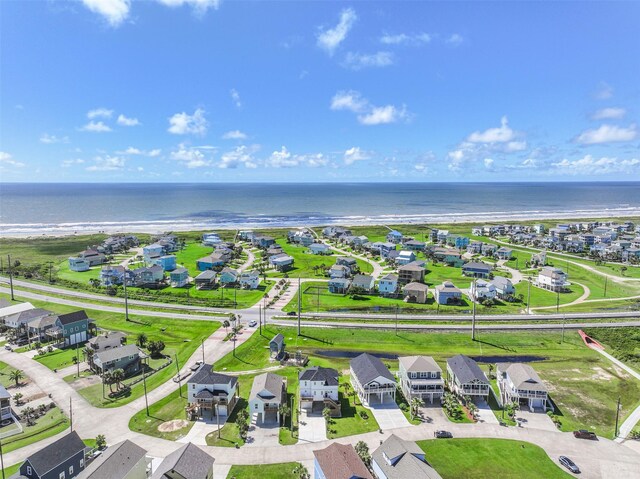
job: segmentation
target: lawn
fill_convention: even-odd
[[[444,479],[482,479],[493,477],[504,479],[537,479],[542,477],[546,479],[557,479],[573,477],[564,471],[550,459],[541,447],[525,442],[501,439],[459,439],[455,439],[418,441],[417,443],[425,452],[426,459]]]
[[[189,425],[175,431],[167,432],[159,432],[158,427],[163,423],[174,420],[182,420],[186,419],[185,408],[187,404],[187,395],[186,386],[182,385],[183,397],[180,397],[180,391],[176,390],[161,400],[149,406],[149,417],[146,413],[146,409],[143,409],[134,415],[129,422],[129,427],[132,431],[173,441],[175,441],[185,436],[190,430],[194,423],[189,420]]]
[[[287,463],[255,465],[253,466],[242,466],[236,465],[232,466],[227,477],[229,479],[254,479],[258,477],[262,479],[298,479],[300,475],[293,472],[296,467],[300,464],[292,461]]]
[[[78,357],[79,362],[83,361],[83,355],[82,351],[85,345],[80,345],[79,349],[74,348],[60,349],[56,349],[52,352],[34,356],[34,359],[52,370],[59,369],[75,364],[72,358]]]
[[[10,478],[13,474],[17,473],[19,469],[22,464],[22,462],[6,467],[3,471],[4,477]]]
[[[341,418],[333,418],[327,435],[329,439],[334,439],[379,430],[379,426],[370,409],[363,406],[360,401],[356,401],[357,396],[351,394],[347,396],[341,392],[339,396],[341,407]],[[349,382],[349,376],[344,375],[340,377],[340,383],[342,387]]]
[[[69,427],[69,420],[59,408],[55,407],[47,411],[45,415],[37,419],[33,426],[24,426],[23,432],[3,439],[2,444],[3,452],[6,453],[55,435],[63,431]]]
[[[218,431],[216,430],[208,434],[205,439],[208,446],[227,447],[235,447],[237,443],[240,447],[246,443],[241,437],[236,423],[237,415],[240,410],[248,408],[248,401],[241,397],[226,422],[220,430],[220,439],[218,436]]]
[[[129,342],[134,342],[139,333],[144,333],[149,340],[162,340],[165,344],[164,354],[169,355],[173,360],[177,356],[181,368],[201,344],[202,340],[207,338],[220,327],[220,323],[216,321],[195,321],[130,315],[130,321],[126,321],[123,314],[87,309],[87,315],[96,321],[97,325],[100,329],[124,332],[129,338]],[[102,385],[98,384],[82,389],[78,392],[96,407],[116,407],[126,404],[143,395],[143,385],[141,381],[132,387],[129,395],[115,399],[103,399],[102,394]],[[170,379],[175,373],[175,364],[157,372],[147,378],[147,389],[151,390]],[[32,300],[33,306],[45,308],[57,313],[65,313],[76,311],[75,307]],[[60,357],[64,359],[64,354],[70,355],[74,354],[76,350],[67,350],[72,352],[60,353]],[[6,299],[8,295],[0,295]],[[54,354],[53,358],[59,357]]]
[[[401,355],[422,354],[433,356],[444,371],[446,358],[460,353],[475,357],[485,357],[495,363],[500,356],[515,362],[520,355],[532,356],[541,360],[530,363],[549,386],[550,396],[556,405],[563,430],[586,428],[606,437],[613,435],[617,397],[621,397],[622,407],[621,418],[626,417],[640,402],[640,384],[596,352],[586,348],[576,332],[565,333],[564,343],[559,332],[484,332],[473,342],[467,333],[402,332],[397,335],[383,331],[328,328],[303,328],[300,338],[293,327],[264,326],[262,336],[255,334],[246,342],[237,348],[235,358],[229,353],[217,363],[219,370],[240,371],[257,369],[269,366],[268,342],[278,331],[283,334],[289,351],[301,351],[310,355],[310,364],[346,369],[348,365],[345,353],[354,352],[384,353]],[[397,366],[397,360],[384,359],[393,372]],[[326,354],[339,354],[335,358]]]

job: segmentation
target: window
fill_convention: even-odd
[[[420,373],[420,378],[426,378],[428,377],[428,373],[426,372],[420,372],[419,375]]]
[[[73,465],[69,467],[69,472],[70,476],[73,475],[74,468]]]
[[[26,468],[26,472],[29,477],[32,473],[32,469],[31,466],[27,466]]]
[[[411,372],[410,375],[411,378],[413,379],[417,378],[417,373],[413,372]]]
[[[84,458],[80,458],[80,468],[83,468],[84,466]]]
[[[59,474],[59,479],[65,479],[65,473],[64,471]]]

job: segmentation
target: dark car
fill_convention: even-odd
[[[199,368],[202,363],[203,362],[199,360],[194,363],[194,364],[190,366],[191,371],[195,371]]]
[[[581,471],[577,466],[572,460],[565,456],[560,456],[559,458],[559,462],[573,473],[578,475]]]
[[[442,430],[436,430],[434,433],[434,437],[437,438],[451,438],[454,436],[450,432]]]
[[[287,316],[296,316],[297,314],[297,312],[293,311],[291,311],[287,313]]]
[[[595,440],[597,440],[597,437],[595,433],[587,430],[578,430],[573,432],[574,436],[574,437],[582,439]]]

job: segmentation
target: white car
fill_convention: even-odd
[[[248,323],[249,327],[255,327],[257,324],[258,323],[254,320]]]

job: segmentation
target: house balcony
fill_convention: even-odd
[[[516,396],[521,398],[538,399],[546,399],[548,395],[548,393],[547,392],[539,391],[535,391],[517,390],[512,393],[512,396]]]
[[[389,385],[375,386],[366,386],[362,389],[365,393],[374,394],[380,393],[391,392],[396,390],[396,385],[394,384],[387,384]]]

